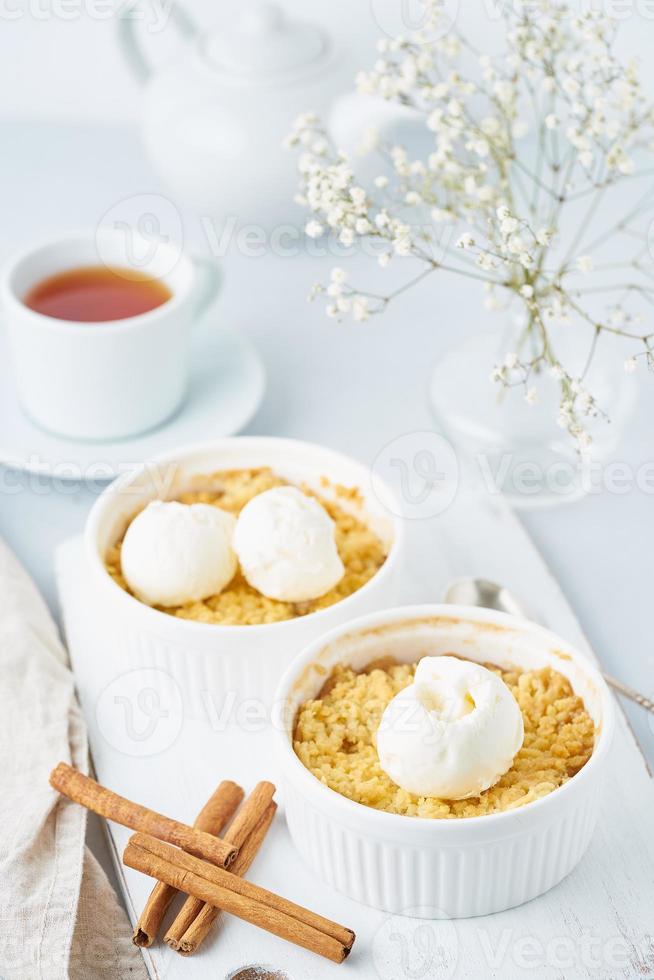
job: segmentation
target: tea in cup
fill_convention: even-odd
[[[218,287],[218,270],[210,263],[188,258],[171,242],[143,242],[131,251],[146,257],[141,266],[128,262],[123,231],[106,230],[57,239],[25,251],[11,259],[0,276],[0,293],[20,401],[27,415],[43,428],[69,438],[101,440],[126,438],[157,426],[177,411],[186,393],[189,375],[190,341],[193,324],[215,297]]]

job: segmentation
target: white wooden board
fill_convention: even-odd
[[[297,858],[283,821],[283,804],[267,842],[248,876],[260,883],[355,929],[358,937],[352,956],[339,968],[228,916],[195,957],[183,959],[160,944],[144,955],[152,977],[162,980],[222,980],[248,964],[261,964],[286,972],[291,980],[339,977],[370,980],[470,980],[534,978],[541,980],[612,980],[654,977],[654,783],[621,711],[602,817],[589,851],[572,875],[549,893],[524,906],[491,917],[435,923],[387,915],[354,903],[322,884]],[[248,733],[207,720],[185,720],[173,744],[141,757],[124,754],[125,737],[107,730],[97,663],[111,657],[110,645],[89,593],[80,539],[62,544],[57,557],[58,584],[72,663],[88,728],[97,778],[126,796],[190,822],[222,777],[236,779],[248,789],[260,778],[276,778],[265,730]],[[404,602],[439,600],[448,581],[460,575],[478,574],[504,582],[529,602],[533,616],[581,647],[587,646],[573,613],[518,520],[502,500],[466,498],[462,493],[445,514],[432,520],[410,522]],[[128,869],[119,869],[126,903],[133,922],[151,889],[151,880]],[[110,841],[117,864],[130,832],[111,824]],[[598,602],[611,602],[611,596],[598,596]]]

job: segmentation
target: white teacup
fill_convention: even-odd
[[[47,241],[12,257],[0,274],[0,297],[11,350],[19,397],[26,413],[44,429],[76,439],[115,439],[131,436],[156,426],[177,411],[186,393],[189,374],[189,349],[192,324],[217,295],[218,272],[211,263],[189,259],[176,244],[131,236],[128,249],[123,230],[105,229]],[[58,319],[31,310],[23,301],[30,288],[51,276],[71,269],[101,265],[133,269],[165,284],[173,297],[154,309],[129,318],[98,322],[82,322]]]

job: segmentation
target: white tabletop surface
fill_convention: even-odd
[[[285,820],[286,804],[283,784],[277,795],[280,808],[270,839],[257,858],[251,880],[354,928],[357,944],[345,967],[335,967],[228,915],[197,956],[183,959],[158,942],[144,954],[152,980],[204,980],[230,977],[244,965],[266,964],[294,980],[330,980],[338,975],[354,980],[448,980],[491,980],[626,980],[654,975],[654,951],[651,946],[651,909],[654,905],[654,843],[647,815],[654,812],[654,786],[622,714],[618,713],[615,741],[606,762],[605,788],[591,845],[577,867],[562,882],[533,901],[497,914],[437,923],[384,913],[358,903],[328,885],[294,849]],[[146,675],[133,671],[141,655],[134,649],[125,659],[124,631],[101,600],[87,572],[82,537],[75,537],[57,549],[57,578],[72,662],[98,778],[127,798],[145,801],[156,810],[190,821],[219,778],[234,778],[248,790],[262,775],[281,783],[274,733],[257,725],[253,732],[241,723],[222,725],[216,712],[180,712],[167,684],[162,687],[158,717],[170,718],[173,726],[142,728],[142,713],[129,716],[143,735],[135,744],[133,727],[126,728],[125,699],[138,712],[138,682],[126,689],[120,678]],[[459,492],[455,502],[435,518],[407,521],[406,560],[398,600],[408,604],[430,599],[434,586],[441,590],[454,576],[485,573],[538,598],[538,612],[548,624],[582,651],[587,646],[568,603],[517,519],[501,499]],[[106,826],[126,904],[134,924],[152,885],[147,877],[124,866],[120,860],[131,832],[109,821]],[[506,873],[524,875],[526,866],[517,859]]]
[[[246,258],[233,248],[222,261],[226,284],[215,317],[246,334],[259,347],[269,375],[266,398],[246,432],[292,436],[322,442],[371,462],[387,443],[404,433],[433,427],[425,395],[431,363],[454,337],[484,324],[486,317],[475,289],[442,278],[435,293],[430,283],[405,295],[385,316],[364,325],[336,325],[305,300],[308,287],[335,263],[332,258],[262,256]],[[652,697],[654,693],[654,645],[646,628],[652,592],[654,537],[654,495],[634,488],[625,494],[597,493],[573,504],[523,515],[524,523],[566,593],[605,669]],[[126,127],[54,126],[5,122],[0,125],[0,199],[2,206],[0,249],[3,257],[20,244],[61,230],[95,225],[107,210],[126,197],[160,191],[141,150],[136,131]],[[54,608],[53,550],[58,543],[80,530],[98,489],[52,481],[0,469],[0,531],[29,570]],[[635,466],[654,460],[654,377],[643,376],[636,415],[619,451],[619,460]],[[654,767],[654,720],[637,706],[624,705],[649,764]],[[197,219],[184,214],[185,240],[191,248],[208,256],[207,240]],[[204,430],[197,438],[210,438],[213,433]]]

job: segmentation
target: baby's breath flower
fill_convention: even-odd
[[[352,301],[352,310],[354,319],[359,322],[363,322],[369,319],[370,313],[367,297],[356,295]]]
[[[489,271],[497,266],[496,264],[491,256],[487,253],[480,253],[478,256],[476,261],[478,266],[482,269]]]
[[[614,294],[618,302],[607,300],[603,316],[594,311],[584,293],[598,292],[573,274],[597,274],[581,217],[567,202],[591,197],[636,172],[642,155],[654,153],[654,108],[644,96],[634,63],[622,64],[614,49],[615,24],[590,4],[577,12],[568,0],[534,0],[530,4],[500,4],[508,49],[497,55],[472,55],[453,32],[441,33],[442,0],[428,0],[424,27],[409,38],[381,38],[373,68],[357,75],[359,91],[405,107],[423,119],[428,146],[424,154],[414,154],[398,143],[387,147],[369,122],[362,125],[356,152],[380,153],[385,171],[372,178],[370,191],[356,178],[347,154],[333,146],[329,133],[313,112],[299,116],[284,144],[297,149],[300,186],[294,200],[307,209],[306,235],[316,239],[329,232],[345,247],[368,235],[378,241],[377,262],[383,270],[397,256],[427,263],[426,273],[441,268],[484,280],[486,308],[506,312],[514,329],[526,339],[519,353],[511,350],[492,373],[492,381],[510,387],[521,385],[526,403],[536,400],[535,378],[540,371],[548,371],[559,387],[558,421],[584,455],[592,441],[587,422],[603,414],[582,380],[552,355],[551,330],[578,325],[582,341],[593,325],[597,336],[605,330],[644,342],[644,348],[624,361],[624,371],[633,373],[640,357],[654,370],[654,331],[641,334],[635,300],[644,297],[654,306],[654,287],[644,277],[639,257],[622,263],[639,282]],[[385,309],[391,296],[373,300],[347,285],[344,270],[334,268],[326,286],[314,286],[309,297],[327,294],[327,314],[338,321],[347,314],[360,323]],[[571,240],[582,254],[566,260],[551,247],[558,238],[565,250]],[[520,142],[529,124],[539,135],[526,150]],[[632,231],[625,218],[617,227],[626,234]],[[422,207],[429,211],[432,223],[425,224]],[[600,279],[601,292],[613,288]],[[435,41],[429,34],[438,23]],[[590,221],[598,209],[590,206]]]
[[[400,235],[393,240],[393,246],[395,254],[399,256],[409,256],[411,253],[411,241],[408,235]]]
[[[580,428],[573,433],[576,437],[579,449],[582,455],[586,455],[590,449],[592,444],[592,436],[585,430]]]
[[[324,232],[324,227],[319,221],[315,220],[310,220],[305,227],[305,233],[311,238],[317,238],[321,236]]]

